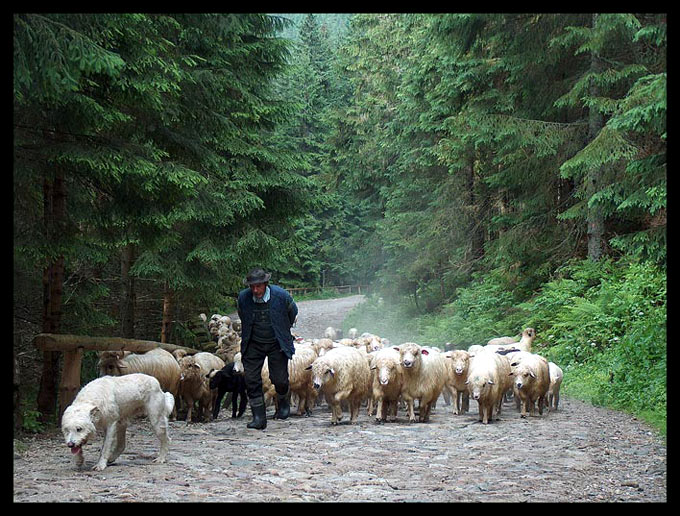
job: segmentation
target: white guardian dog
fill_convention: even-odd
[[[106,376],[93,380],[82,388],[71,405],[65,410],[62,419],[62,430],[66,443],[74,457],[76,466],[81,467],[84,461],[82,447],[89,441],[94,440],[98,431],[106,432],[99,459],[93,469],[99,471],[103,470],[121,454],[125,448],[125,438],[127,426],[132,416],[147,415],[154,431],[160,442],[160,452],[154,463],[162,463],[166,461],[169,441],[168,432],[168,417],[174,407],[174,398],[172,394],[163,392],[157,379],[145,374],[135,373],[118,377]]]

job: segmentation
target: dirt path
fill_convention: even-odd
[[[248,430],[249,411],[240,419],[231,419],[231,410],[222,410],[217,420],[201,424],[170,423],[171,442],[168,464],[151,464],[159,447],[146,421],[133,422],[128,432],[128,446],[117,462],[102,472],[91,471],[102,439],[85,451],[86,469],[75,470],[69,451],[58,434],[41,435],[15,443],[14,468],[14,502],[219,502],[338,501],[342,502],[411,501],[438,502],[617,502],[666,502],[666,446],[648,427],[626,414],[563,398],[560,410],[522,420],[510,402],[505,404],[501,420],[485,426],[477,422],[477,405],[472,401],[470,414],[454,416],[441,398],[429,423],[410,424],[402,411],[395,423],[376,424],[363,409],[357,424],[349,425],[347,414],[341,424],[332,427],[326,405],[315,408],[311,417],[292,417],[285,421],[269,420],[266,431]],[[342,312],[331,301],[317,302],[302,302],[298,329],[312,332],[339,323],[330,319]]]

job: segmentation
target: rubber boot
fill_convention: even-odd
[[[253,416],[253,420],[247,424],[247,428],[260,429],[265,429],[267,425],[266,416],[266,408],[263,397],[250,399],[250,403]]]
[[[289,399],[290,389],[285,393],[286,394],[281,395],[277,393],[277,409],[273,417],[276,419],[284,420],[288,418],[290,414],[290,404]]]

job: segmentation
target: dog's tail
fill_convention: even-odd
[[[166,416],[169,416],[172,412],[174,408],[175,403],[175,399],[172,393],[168,392],[164,392],[165,398],[165,402]]]

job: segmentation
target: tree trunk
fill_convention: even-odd
[[[479,220],[481,210],[477,202],[475,191],[476,184],[475,180],[474,159],[471,159],[467,170],[467,186],[469,211],[470,215],[469,227],[471,243],[471,258],[475,260],[482,257],[484,252],[483,246],[484,240],[483,228]]]
[[[135,256],[135,249],[133,244],[128,244],[122,249],[121,260],[121,305],[120,309],[121,317],[121,337],[135,339],[134,329],[136,294],[134,277],[129,275],[129,271],[134,263]]]
[[[601,258],[603,249],[604,221],[600,207],[596,205],[588,208],[587,221],[588,249],[588,258],[593,261],[597,261]],[[589,130],[588,141],[590,142],[594,140],[602,129],[604,124],[603,118],[602,114],[598,112],[596,108],[591,107],[589,113]],[[594,169],[590,169],[587,176],[586,192],[588,200],[601,189],[600,183],[602,175],[602,169],[599,167]],[[597,52],[593,51],[591,55],[590,72],[593,74],[598,75],[602,73],[602,63]],[[599,87],[593,82],[590,87],[590,97],[600,97]],[[598,15],[595,13],[592,18],[592,29],[596,28]]]
[[[66,195],[63,171],[60,167],[56,167],[54,180],[51,184],[48,178],[44,178],[43,187],[44,221],[46,242],[54,245],[63,234],[65,225],[66,209],[65,205]],[[62,295],[64,276],[64,255],[59,255],[54,261],[46,266],[43,272],[43,320],[42,331],[46,333],[58,333],[60,328]],[[59,373],[59,353],[46,350],[43,354],[43,367],[37,400],[37,406],[41,421],[46,422],[51,421],[55,414],[57,397],[57,381]]]
[[[173,300],[173,292],[166,281],[165,286],[163,302],[162,329],[161,327],[161,343],[167,343],[169,339],[171,330],[172,322]]]

